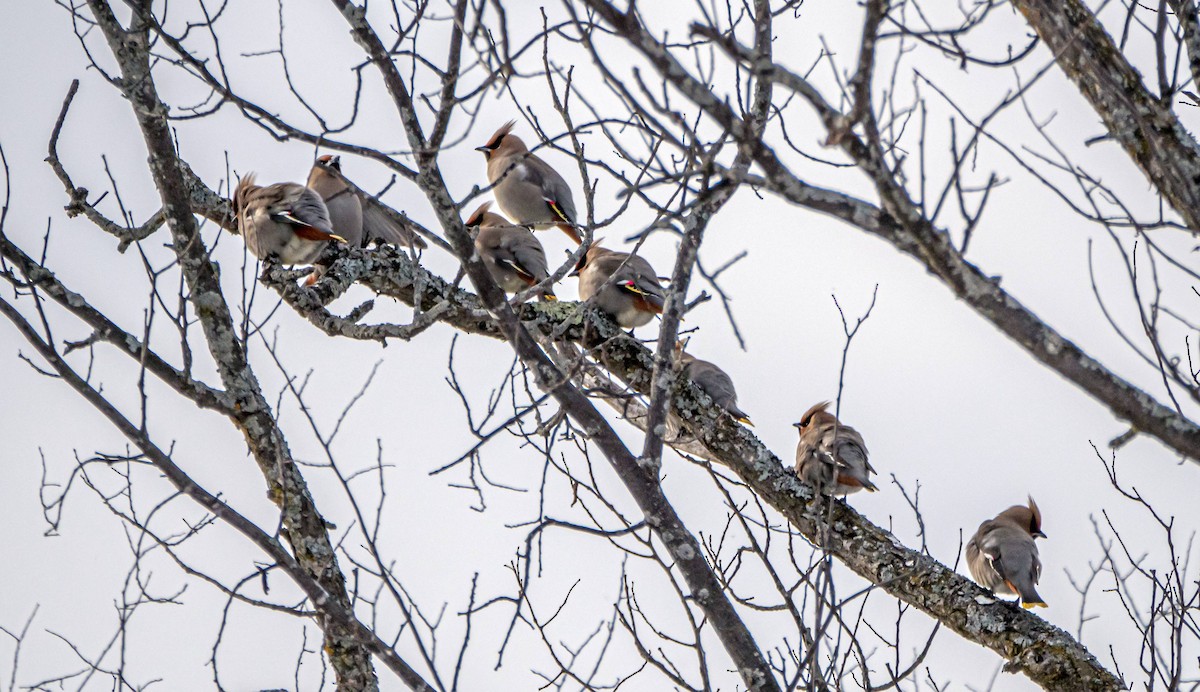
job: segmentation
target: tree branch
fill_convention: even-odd
[[[1166,104],[1149,93],[1139,73],[1130,65],[1094,14],[1078,0],[1012,0],[1013,5],[1019,10],[1051,51],[1060,68],[1077,87],[1103,121],[1111,137],[1117,141],[1193,232],[1200,232],[1200,147]],[[1190,19],[1192,34],[1189,51],[1195,41],[1195,20],[1193,7]]]

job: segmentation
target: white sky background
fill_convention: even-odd
[[[743,190],[709,227],[702,259],[710,269],[745,248],[750,254],[723,277],[748,345],[740,351],[716,299],[689,314],[685,327],[699,327],[690,350],[728,370],[762,440],[786,463],[794,453],[794,421],[811,403],[836,396],[843,337],[832,293],[852,317],[863,312],[877,283],[878,305],[852,345],[842,419],[864,432],[883,492],[852,497],[854,507],[913,547],[919,545],[911,512],[889,474],[920,494],[932,554],[948,565],[979,522],[1033,493],[1044,513],[1042,593],[1051,605],[1037,614],[1074,633],[1079,625],[1079,600],[1065,572],[1082,575],[1100,555],[1090,523],[1106,510],[1128,540],[1160,567],[1167,563],[1161,536],[1111,488],[1089,442],[1101,445],[1127,428],[1082,392],[1031,359],[909,259],[875,238],[840,223]],[[479,572],[479,600],[512,592],[511,563],[529,528],[506,528],[535,518],[542,459],[501,436],[483,455],[491,479],[530,491],[487,490],[487,511],[474,512],[475,495],[453,487],[465,474],[427,475],[472,445],[461,406],[444,381],[451,330],[438,325],[411,343],[373,344],[328,339],[284,307],[268,327],[291,374],[313,373],[305,395],[325,433],[373,370],[378,374],[333,446],[347,469],[371,464],[379,441],[390,470],[382,545],[413,597],[433,616],[447,602],[439,663],[451,670],[472,575]],[[21,655],[17,687],[81,668],[57,632],[94,657],[109,643],[130,558],[124,526],[82,485],[71,492],[58,536],[46,537],[39,500],[43,458],[49,480],[65,481],[77,455],[125,451],[125,443],[98,414],[63,385],[39,376],[17,357],[32,351],[6,322],[0,329],[1,523],[6,551],[0,563],[0,626],[15,631],[39,608]],[[64,10],[46,2],[24,4],[1,25],[0,135],[13,175],[13,200],[4,231],[31,253],[50,224],[49,263],[64,281],[131,331],[140,333],[148,287],[137,251],[115,254],[116,241],[81,219],[65,219],[63,188],[41,159],[70,79],[83,79],[58,149],[76,184],[97,192],[108,188],[104,155],[138,224],[158,208],[140,136],[128,105],[88,65]],[[967,255],[1034,312],[1103,363],[1163,399],[1159,376],[1131,353],[1105,322],[1088,285],[1087,248],[1094,241],[1101,290],[1125,329],[1140,332],[1126,281],[1104,229],[1086,224],[996,147],[985,144],[973,175],[982,184],[990,170],[1012,181],[996,190]],[[188,583],[179,603],[138,610],[128,635],[128,676],[173,690],[211,688],[210,654],[225,598],[160,555],[150,562],[152,591],[171,595]],[[150,430],[196,480],[269,529],[277,516],[241,437],[221,417],[195,411],[153,383]],[[213,118],[177,123],[181,152],[214,189],[226,174],[226,156],[236,172],[257,171],[262,181],[303,180],[315,152],[303,143],[277,143],[228,106]],[[549,533],[534,598],[549,613],[579,579],[557,634],[577,644],[607,616],[618,587],[619,553],[602,541]],[[358,50],[331,6],[287,5],[285,43],[297,88],[338,122],[348,116]],[[1144,179],[1115,144],[1082,145],[1103,128],[1077,91],[1054,69],[1029,92],[1029,107],[1078,163],[1116,189],[1146,217],[1155,207]],[[310,649],[320,646],[316,627],[288,617],[235,606],[219,658],[226,689],[296,688],[292,673],[305,627]],[[269,2],[237,3],[220,28],[235,88],[304,125],[312,124],[280,84],[277,56],[242,57],[275,47],[277,7]],[[534,689],[550,665],[536,636],[520,627],[501,670],[492,670],[510,609],[486,611],[474,624],[464,689]],[[1194,497],[1198,470],[1150,439],[1136,439],[1117,457],[1125,474],[1187,538],[1200,522]],[[845,70],[854,64],[861,12],[840,0],[809,0],[797,20],[780,20],[777,59],[802,71],[816,61],[823,36]],[[1013,70],[964,69],[927,48],[907,58],[977,119],[1017,84]],[[719,533],[727,511],[702,471],[669,454],[664,466],[667,491],[694,532]],[[926,661],[934,679],[955,689],[985,688],[1002,660],[944,630]],[[1082,641],[1108,665],[1111,644],[1124,671],[1137,673],[1135,635],[1112,594],[1093,593]],[[486,98],[477,130],[440,160],[452,191],[460,197],[484,180],[481,156],[472,150],[500,123],[519,114],[506,96]],[[248,574],[259,554],[231,530],[215,525],[184,549],[195,565],[229,582]],[[456,370],[479,407],[512,364],[507,345],[465,336],[457,341]],[[369,70],[362,115],[347,139],[387,150],[404,149],[406,140],[373,72]],[[95,371],[127,413],[136,413],[135,372],[126,360],[100,348]],[[935,93],[923,89],[930,108],[928,172],[935,190],[947,173],[947,107]],[[241,239],[224,234],[215,253],[231,304],[258,270],[244,265]],[[353,517],[333,477],[314,468],[306,476],[327,516],[344,531]],[[992,130],[1009,144],[1051,154],[1018,106],[998,118]],[[808,110],[797,103],[786,112],[790,136],[811,154],[834,159]],[[810,182],[874,199],[860,173],[810,164],[796,167]],[[1005,8],[988,25],[988,56],[1001,57],[1007,44],[1023,45],[1028,28]],[[320,460],[320,449],[292,401],[281,408],[282,423],[297,458]],[[542,79],[519,82],[519,93],[553,133],[559,131]],[[433,217],[415,189],[398,183],[384,200],[429,225]],[[176,72],[160,72],[159,90],[167,102],[193,103],[201,92]],[[389,179],[382,167],[343,156],[346,173],[370,191]],[[648,21],[682,38],[693,5],[679,2]],[[278,392],[284,380],[259,341],[251,357],[266,392]],[[672,267],[674,239],[658,233],[642,251],[663,275]],[[165,482],[141,470],[136,488],[147,508],[166,496]],[[633,514],[636,510],[597,454],[593,464],[616,505]],[[637,209],[602,234],[614,246],[649,218]],[[901,660],[922,644],[929,621],[914,614]],[[603,179],[595,199],[602,217],[617,208],[614,183]],[[646,602],[663,586],[659,574],[634,566]],[[573,184],[582,211],[578,174],[564,154],[546,153]],[[159,267],[165,263],[165,230],[142,243]],[[404,320],[409,311],[381,300],[371,320]],[[451,258],[431,250],[424,263],[445,277],[455,273]],[[547,515],[576,520],[564,486]],[[321,671],[309,654],[298,687],[315,690]],[[894,600],[878,592],[869,611],[890,623]],[[748,615],[763,648],[776,646],[767,621]],[[996,690],[1031,689],[1026,678],[1000,674]],[[1042,48],[1017,71],[1025,79],[1050,58]],[[540,234],[553,259],[568,247],[562,235]],[[276,300],[261,286],[253,314],[264,318]],[[11,646],[0,638],[0,681],[9,679]],[[197,375],[217,381],[198,338]],[[360,287],[333,306],[344,311],[370,296]],[[1167,288],[1186,312],[1189,286],[1175,280]],[[160,322],[155,338],[177,362],[171,334]],[[813,77],[832,99],[832,75],[824,63]],[[196,521],[202,513],[181,501],[169,515]],[[432,25],[423,41],[441,59],[440,29]],[[65,320],[56,338],[81,339],[87,332]],[[1177,231],[1158,231],[1181,251],[1191,243]],[[623,689],[660,689],[647,675]],[[98,33],[87,44],[110,65]],[[589,84],[585,95],[606,104],[604,91]],[[862,583],[847,576],[839,592],[849,594]],[[594,134],[589,153],[603,155],[605,143]],[[283,577],[275,575],[271,595],[287,592]],[[667,600],[661,616],[669,623],[678,606]],[[636,450],[641,436],[618,422]],[[525,25],[541,26],[531,2]],[[613,661],[635,665],[627,647]],[[400,687],[381,669],[385,689]],[[573,279],[558,294],[573,299]],[[195,10],[179,5],[177,23]],[[400,655],[415,658],[406,638]],[[911,76],[896,86],[911,93]]]

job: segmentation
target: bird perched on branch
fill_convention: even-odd
[[[314,262],[331,240],[346,243],[345,238],[333,232],[327,208],[318,193],[298,183],[277,183],[263,187],[255,184],[255,174],[249,173],[240,180],[233,197],[233,204],[239,228],[248,248],[254,256],[263,261],[273,260],[283,264],[302,264]]]
[[[738,422],[748,425],[753,425],[748,416],[737,406],[737,396],[732,379],[726,372],[711,362],[696,358],[685,351],[687,341],[677,341],[674,352],[676,364],[682,374],[689,378],[712,399],[713,403],[728,413]]]
[[[598,241],[592,243],[571,274],[579,277],[579,295],[582,301],[590,301],[598,308],[612,316],[620,326],[630,329],[649,323],[656,314],[661,314],[665,303],[664,290],[655,271],[647,261],[635,254],[609,250],[600,246]]]
[[[509,293],[517,293],[541,282],[549,277],[547,261],[543,247],[528,228],[511,224],[507,219],[489,210],[492,203],[488,201],[480,205],[464,223],[474,235],[474,245],[483,262],[500,288]],[[558,300],[548,285],[540,291],[540,298],[544,300]]]
[[[346,239],[349,245],[359,247],[374,239],[402,247],[414,247],[420,249],[427,247],[427,243],[410,229],[395,222],[375,199],[365,196],[349,184],[342,172],[339,156],[324,155],[319,157],[313,166],[308,177],[307,186],[321,196],[328,209],[333,230]]]
[[[868,461],[868,453],[862,435],[852,427],[842,424],[834,415],[826,410],[831,403],[827,401],[816,404],[805,412],[800,421],[793,425],[799,430],[800,439],[797,447],[795,472],[801,479],[817,488],[819,492],[835,495],[848,495],[864,489],[873,492],[878,489],[869,478],[875,471]]]
[[[967,563],[972,576],[977,583],[999,595],[1019,595],[1021,607],[1028,608],[1048,606],[1035,589],[1040,578],[1041,566],[1035,539],[1047,537],[1041,530],[1041,515],[1037,504],[1029,497],[1028,506],[1016,505],[1005,510],[994,518],[983,522],[966,547]]]
[[[518,136],[511,133],[516,121],[510,121],[498,129],[486,144],[475,149],[484,153],[487,163],[487,176],[497,202],[502,211],[517,224],[531,226],[537,229],[557,227],[578,243],[582,241],[576,226],[577,215],[571,190],[564,178],[547,163],[531,152]]]

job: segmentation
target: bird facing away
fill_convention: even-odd
[[[493,194],[502,211],[517,224],[532,226],[536,229],[558,227],[578,244],[582,240],[576,228],[577,215],[571,190],[564,178],[547,163],[531,152],[518,136],[511,133],[516,121],[510,121],[498,129],[486,144],[477,148],[486,157],[488,182],[493,186]]]
[[[301,264],[312,263],[331,240],[346,242],[344,238],[333,233],[328,211],[319,194],[298,183],[277,183],[263,187],[255,184],[255,174],[249,173],[239,181],[233,200],[239,228],[248,248],[254,256],[263,261],[273,260],[283,264]]]
[[[307,186],[321,196],[328,209],[333,230],[345,238],[351,246],[360,247],[375,239],[398,246],[422,249],[428,246],[426,242],[411,230],[394,222],[373,198],[366,197],[350,186],[341,169],[340,156],[324,155],[319,157],[313,166],[308,177]]]
[[[799,430],[799,442],[797,447],[795,472],[803,480],[825,494],[846,495],[865,489],[872,492],[878,490],[869,477],[875,471],[868,461],[868,453],[862,435],[853,428],[843,424],[831,413],[825,409],[831,404],[827,401],[816,404],[805,412],[800,421],[793,425]]]
[[[685,351],[686,342],[677,340],[675,348],[675,359],[681,373],[689,378],[712,399],[715,404],[728,413],[737,421],[747,425],[753,425],[748,416],[737,406],[737,396],[732,379],[726,372],[711,362],[696,358]]]
[[[492,203],[488,201],[480,205],[464,223],[474,235],[474,245],[483,262],[500,288],[509,293],[518,293],[548,278],[549,274],[545,253],[541,244],[527,227],[512,225],[507,219],[489,210]],[[547,287],[541,290],[540,298],[544,300],[557,300],[551,288]]]
[[[1047,537],[1041,530],[1041,513],[1031,496],[1027,506],[1015,505],[1003,511],[993,519],[983,522],[966,547],[967,563],[972,576],[977,583],[999,595],[1019,595],[1021,607],[1028,608],[1048,606],[1035,589],[1040,578],[1041,566],[1035,539]]]
[[[654,315],[662,313],[665,300],[663,288],[654,270],[648,262],[635,254],[609,250],[598,245],[598,241],[592,243],[577,265],[573,274],[579,277],[579,295],[581,300],[590,301],[598,308],[612,316],[620,326],[629,329],[645,325],[653,319]]]

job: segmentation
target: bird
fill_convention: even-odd
[[[518,136],[511,133],[516,121],[509,121],[499,128],[484,145],[475,149],[485,154],[488,180],[500,209],[517,224],[532,226],[536,229],[558,227],[576,243],[581,243],[582,239],[577,230],[577,216],[571,189],[563,177],[548,164],[530,151],[526,145]]]
[[[375,239],[402,247],[427,248],[427,243],[410,229],[394,222],[375,199],[367,197],[351,186],[342,172],[339,156],[326,154],[319,157],[310,171],[306,185],[321,196],[327,207],[334,231],[345,238],[351,246],[360,247]]]
[[[697,358],[686,352],[686,341],[676,341],[675,358],[681,373],[685,375],[712,399],[713,403],[728,413],[738,422],[754,426],[747,414],[737,406],[737,396],[732,379],[726,372],[711,362]]]
[[[794,426],[799,430],[799,442],[797,447],[795,472],[801,479],[817,488],[820,492],[836,495],[848,495],[864,489],[873,492],[878,489],[869,478],[875,471],[868,461],[868,453],[862,435],[852,427],[842,424],[835,415],[825,410],[831,403],[827,401],[812,406]]]
[[[665,301],[663,288],[655,271],[647,261],[635,254],[610,250],[602,247],[595,241],[589,247],[571,274],[579,278],[579,295],[581,300],[590,301],[602,311],[612,316],[620,326],[629,329],[645,325],[653,319],[654,315],[662,313]]]
[[[1033,498],[1028,497],[1028,506],[1015,505],[1005,510],[994,518],[983,522],[966,547],[967,563],[972,576],[977,583],[999,595],[1018,595],[1022,608],[1048,607],[1035,588],[1040,578],[1041,566],[1035,539],[1047,537],[1041,530],[1041,513]]]
[[[318,193],[300,184],[287,182],[263,186],[257,186],[255,173],[249,173],[240,179],[235,191],[233,202],[239,229],[251,253],[260,260],[278,262],[284,264],[302,264],[314,262],[331,240],[346,243],[345,238],[333,232],[327,208]]]
[[[518,293],[547,279],[549,274],[546,256],[542,245],[527,227],[514,225],[502,216],[490,211],[492,201],[484,201],[464,223],[473,233],[475,247],[483,262],[500,288],[509,293]],[[542,288],[539,297],[543,300],[557,300],[551,287]]]

